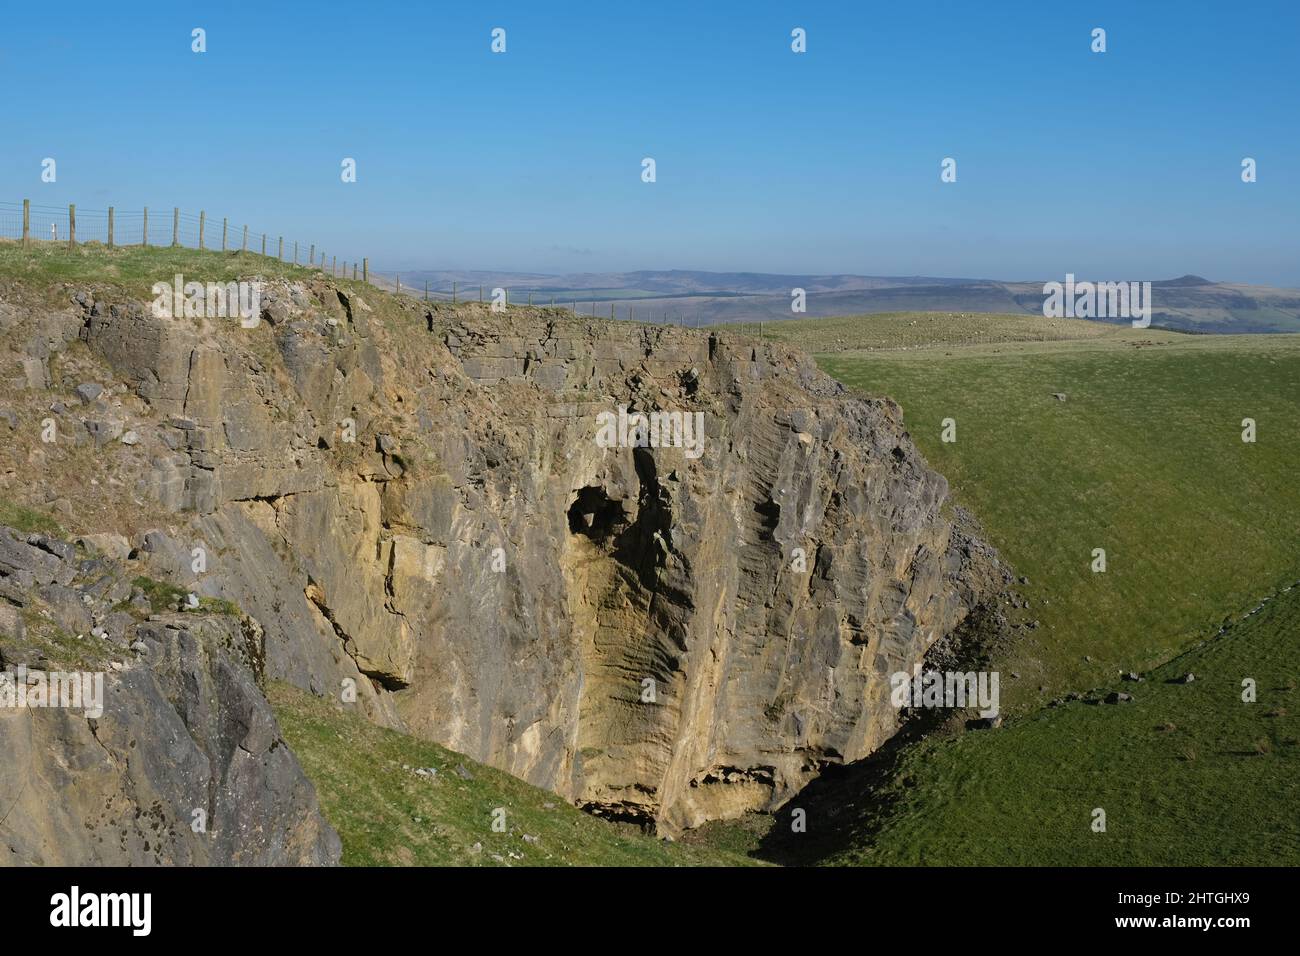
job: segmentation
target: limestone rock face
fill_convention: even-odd
[[[138,464],[131,490],[156,525],[140,542],[150,564],[200,594],[232,600],[265,627],[266,674],[333,697],[355,691],[355,705],[373,720],[423,735],[605,813],[652,822],[665,833],[785,802],[826,764],[861,758],[897,729],[887,678],[910,667],[1002,583],[996,556],[945,510],[947,484],[916,453],[893,402],[852,397],[798,351],[730,334],[579,319],[558,310],[428,305],[318,280],[265,286],[261,325],[206,319],[156,320],[140,302],[85,299],[81,339],[102,369],[78,369],[126,388],[140,413],[123,421],[140,443],[119,452]],[[647,436],[617,434],[623,413],[681,413]],[[192,569],[196,546],[208,557],[201,573]]]
[[[72,545],[43,535],[23,535],[0,526],[0,625],[17,620],[21,626],[0,627],[0,703],[0,749],[8,772],[0,776],[0,804],[6,812],[0,835],[0,865],[322,865],[338,863],[342,849],[337,835],[320,814],[314,789],[282,738],[275,718],[257,682],[264,651],[260,626],[225,615],[163,613],[141,620],[119,608],[133,590],[122,567],[103,559],[80,559]],[[75,668],[48,659],[50,633],[79,658]],[[70,675],[76,675],[77,694],[55,698],[53,686],[71,688]]]

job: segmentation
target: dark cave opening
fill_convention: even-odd
[[[597,542],[602,542],[623,529],[627,522],[627,516],[621,502],[610,499],[601,487],[588,486],[580,489],[568,512],[570,533],[583,535]]]

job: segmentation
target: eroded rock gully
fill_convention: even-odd
[[[20,355],[29,398],[98,374],[118,403],[57,411],[64,433],[92,443],[87,416],[118,420],[139,442],[113,453],[123,508],[84,510],[111,530],[133,535],[159,572],[201,593],[234,601],[265,628],[266,675],[330,696],[351,680],[370,719],[423,735],[601,812],[654,823],[664,833],[784,802],[826,764],[864,757],[896,731],[887,675],[910,666],[1004,581],[995,556],[946,507],[947,485],[916,453],[893,402],[853,398],[800,352],[721,333],[576,319],[557,310],[432,306],[317,281],[267,285],[262,324],[245,330],[235,321],[154,318],[143,303],[92,290],[70,290],[62,310],[13,300],[4,315],[5,339]],[[628,409],[704,412],[704,453],[693,460],[679,447],[600,447],[596,415]],[[27,442],[8,464],[18,477],[36,468]],[[209,556],[202,574],[191,569],[197,545]]]

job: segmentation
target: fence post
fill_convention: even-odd
[[[143,246],[147,248],[149,244],[148,241],[148,207],[146,206],[143,213],[142,242]]]
[[[108,206],[108,221],[107,244],[109,248],[113,248],[114,244],[114,206]]]
[[[247,249],[248,228],[246,224],[243,228],[242,245],[241,251],[246,253]]]
[[[453,281],[453,304],[457,304],[457,285],[456,281]]]
[[[332,276],[337,276],[337,256],[332,256],[332,267],[331,272]]]
[[[399,296],[401,293],[400,273],[396,278],[396,292]]]
[[[615,305],[611,301],[610,310],[610,318],[611,320],[615,318]]]
[[[172,246],[174,247],[179,245],[179,207],[174,207],[173,226],[173,237]]]
[[[279,261],[283,261],[283,237],[279,237],[278,256]]]
[[[356,282],[357,276],[357,265],[354,260],[352,271],[352,280]]]
[[[228,218],[228,217],[223,217],[222,246],[222,250],[223,252],[227,250]]]
[[[262,234],[261,243],[261,255],[265,257],[266,255],[266,240],[267,238],[266,234]]]
[[[201,210],[200,212],[199,225],[199,239],[198,246],[200,250],[204,249],[205,216],[205,211]]]
[[[309,265],[315,266],[315,245],[311,244],[310,248],[309,257]]]
[[[75,204],[69,204],[69,249],[75,247],[76,243],[76,229]]]
[[[479,291],[479,298],[478,300],[480,304],[483,302],[483,286],[484,285],[480,284]]]
[[[427,302],[428,300],[428,281],[426,278],[425,284],[424,297],[424,301]]]
[[[23,245],[28,245],[30,241],[30,199],[23,199],[23,206],[22,241]]]
[[[363,267],[362,265],[363,273],[363,282],[368,283],[368,258],[363,258]]]
[[[294,243],[294,254],[293,261],[296,267],[298,264],[298,243],[296,240]]]

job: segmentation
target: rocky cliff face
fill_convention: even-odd
[[[340,840],[320,814],[313,788],[285,743],[259,684],[264,639],[255,621],[201,607],[187,613],[152,606],[125,574],[132,563],[101,554],[89,538],[80,546],[41,534],[22,534],[0,526],[0,749],[8,772],[0,776],[0,865],[247,865],[332,864],[340,860]]]
[[[233,601],[265,631],[265,673],[361,709],[373,720],[426,736],[602,812],[652,822],[664,832],[783,803],[826,764],[865,756],[896,730],[887,675],[910,667],[1002,582],[994,555],[946,511],[947,484],[918,457],[893,402],[854,399],[798,352],[721,333],[580,320],[558,310],[430,306],[320,280],[267,286],[261,324],[249,330],[228,319],[156,319],[145,304],[107,291],[68,290],[68,307],[52,308],[14,294],[0,308],[0,332],[9,345],[11,449],[3,460],[11,489],[40,475],[46,498],[70,512],[81,529],[127,534],[153,572],[201,594]],[[609,440],[601,428],[625,413],[680,412],[703,427],[701,444]],[[97,493],[66,472],[86,460],[102,482]],[[53,418],[60,439],[43,444],[40,424]],[[84,382],[108,387],[90,398],[73,393]]]

